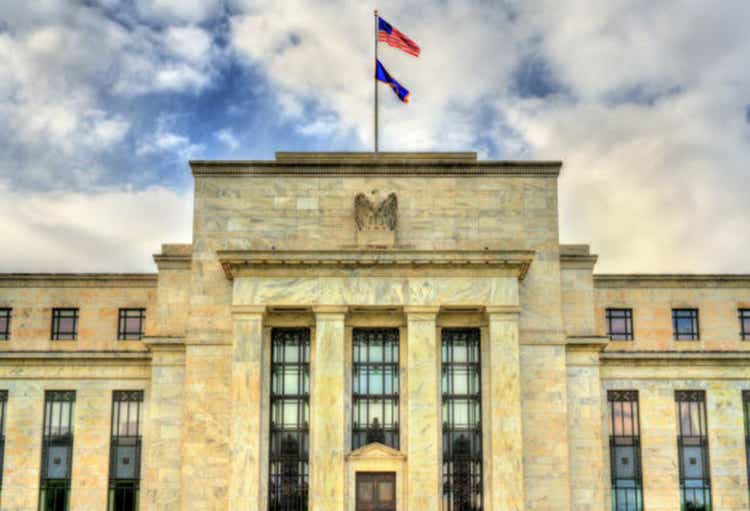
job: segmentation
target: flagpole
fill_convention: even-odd
[[[374,84],[374,152],[378,153],[378,91],[377,72],[378,50],[378,12],[376,8],[374,11],[374,52],[375,58],[373,74]]]

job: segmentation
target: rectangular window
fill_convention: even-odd
[[[43,431],[39,511],[68,511],[73,451],[73,417],[75,397],[75,391],[45,391],[44,427]]]
[[[8,390],[0,390],[0,492],[2,489],[4,460],[5,437],[7,417],[6,419],[6,414],[8,394]]]
[[[750,489],[750,390],[743,390],[742,393],[744,417],[745,446],[746,450],[746,466],[748,482],[748,486]]]
[[[673,319],[674,340],[699,340],[698,309],[673,309],[672,313]]]
[[[138,507],[141,460],[141,419],[142,415],[143,391],[137,390],[113,391],[111,431],[108,506],[108,511],[136,511]]]
[[[352,450],[376,442],[399,449],[399,329],[353,329],[352,426]]]
[[[75,340],[77,337],[79,312],[77,308],[55,308],[52,312],[51,340]]]
[[[610,411],[610,463],[612,494],[612,511],[641,511],[643,507],[639,418],[639,409],[638,392],[633,390],[610,390],[607,395]]]
[[[8,308],[0,308],[0,340],[8,340],[10,337],[10,325],[11,321],[12,309]]]
[[[143,338],[145,317],[145,309],[119,309],[118,330],[118,340],[139,340]]]
[[[476,328],[442,329],[441,350],[442,431],[442,482],[443,492],[442,507],[443,511],[481,511],[483,507],[483,492],[482,469],[483,462],[482,433],[480,330]]]
[[[607,330],[608,335],[611,340],[633,340],[633,330],[632,309],[625,309],[609,308],[606,310]]]
[[[705,391],[694,391],[676,391],[675,395],[678,427],[678,446],[679,470],[682,510],[687,511],[711,511],[711,487],[706,415]]]
[[[739,309],[738,313],[740,325],[740,334],[741,340],[750,340],[750,309]]]
[[[310,330],[306,328],[273,328],[271,336],[271,377],[270,400],[271,413],[269,466],[269,511],[305,511],[308,505],[309,458]]]

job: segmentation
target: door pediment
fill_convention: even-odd
[[[390,459],[396,461],[405,461],[407,457],[404,453],[389,446],[375,442],[366,445],[355,450],[346,455],[346,459],[351,461],[376,459],[379,460]]]

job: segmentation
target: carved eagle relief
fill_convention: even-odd
[[[355,210],[355,220],[358,230],[386,230],[394,231],[397,224],[397,218],[398,208],[396,193],[390,193],[386,199],[380,203],[377,207],[368,199],[364,193],[359,193],[355,198],[354,202]]]

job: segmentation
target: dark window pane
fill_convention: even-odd
[[[679,473],[682,505],[684,509],[704,509],[709,510],[711,506],[711,491],[709,455],[706,422],[705,391],[676,391],[675,396],[678,419],[678,437]]]
[[[67,510],[72,469],[73,437],[73,406],[75,399],[75,391],[46,391],[42,448],[42,458],[40,480],[40,509],[46,510],[61,511]]]
[[[52,321],[51,338],[54,340],[75,340],[77,336],[78,309],[53,309],[52,314]]]
[[[272,330],[271,361],[271,432],[269,440],[269,511],[302,511],[307,509],[309,476],[309,355],[310,337],[308,328],[276,328]]]
[[[606,310],[607,329],[608,335],[612,340],[633,340],[632,309],[613,309],[611,308]]]
[[[125,340],[142,339],[144,331],[145,315],[145,309],[119,309],[118,334],[118,339]]]
[[[356,449],[369,443],[378,442],[395,448],[399,448],[399,329],[353,329],[352,412],[352,448]]]
[[[699,339],[698,317],[698,313],[697,309],[673,309],[673,322],[674,336],[675,340],[695,340]]]
[[[641,461],[640,441],[638,420],[638,392],[631,390],[611,390],[607,393],[610,411],[610,465],[612,492],[612,510],[617,511],[642,511],[642,490]]]
[[[442,471],[443,496],[442,503],[443,511],[478,511],[482,509],[482,499],[483,487],[482,475],[481,380],[480,335],[479,329],[443,329],[441,340],[441,377],[443,436],[442,441],[443,456]]]
[[[739,313],[740,325],[740,336],[742,340],[750,340],[750,309],[740,309],[738,313]]]

